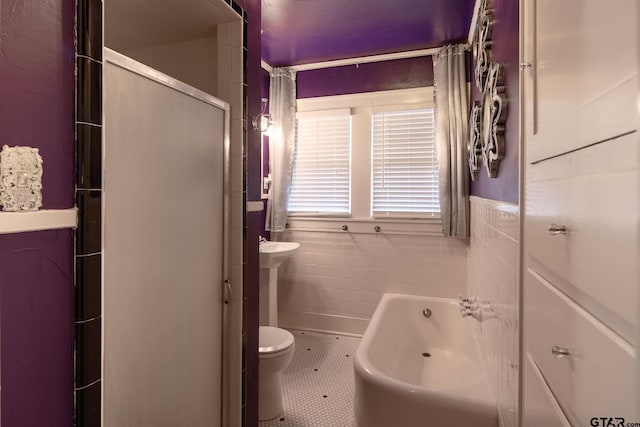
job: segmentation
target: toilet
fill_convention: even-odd
[[[283,413],[283,399],[281,375],[282,371],[288,366],[292,359],[294,351],[294,336],[289,332],[283,329],[271,326],[259,326],[259,409],[258,416],[259,420],[267,420],[277,417]]]
[[[278,268],[283,261],[294,253],[300,247],[300,243],[288,242],[272,242],[262,241],[260,245],[260,283],[259,314],[260,321],[259,334],[259,401],[258,416],[259,420],[267,420],[280,416],[283,412],[282,372],[291,362],[294,352],[294,336],[289,332],[278,327],[277,291],[278,285]]]

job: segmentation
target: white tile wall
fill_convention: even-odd
[[[218,71],[217,40],[215,35],[211,37],[203,38],[129,50],[122,53],[126,55],[201,90],[213,95],[217,96],[217,75]]]
[[[280,267],[278,299],[280,323],[287,327],[296,328],[329,329],[340,332],[353,333],[363,333],[383,293],[390,292],[429,296],[456,297],[466,292],[467,242],[458,239],[427,235],[409,235],[345,233],[314,231],[286,231],[280,240],[301,242],[300,251]],[[361,323],[352,320],[361,319]]]
[[[232,301],[227,305],[228,313],[229,329],[227,330],[225,346],[227,352],[226,378],[228,387],[222,401],[226,407],[224,425],[241,426],[242,402],[242,314],[243,290],[242,284],[243,254],[243,231],[244,221],[243,204],[244,200],[243,187],[243,114],[242,21],[238,19],[230,22],[217,24],[217,76],[217,85],[216,96],[230,104],[231,113],[230,128],[230,156],[231,228],[230,232],[231,246],[230,260],[231,264],[230,278],[232,289]]]
[[[486,315],[481,322],[475,322],[475,330],[481,347],[491,384],[496,396],[502,427],[516,427],[518,423],[519,401],[519,380],[520,328],[519,305],[520,294],[518,265],[519,261],[519,210],[517,205],[474,197],[471,197],[471,236],[468,255],[468,295],[478,297],[487,306]]]

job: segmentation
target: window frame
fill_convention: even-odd
[[[440,210],[433,212],[401,211],[384,213],[375,211],[373,202],[374,196],[374,187],[373,183],[374,173],[374,131],[374,115],[381,113],[392,113],[409,111],[432,110],[432,122],[434,137],[434,154],[435,152],[435,110],[433,106],[429,107],[413,104],[386,106],[378,108],[374,108],[371,114],[371,125],[372,129],[370,142],[371,146],[371,158],[372,156],[370,175],[371,173],[370,190],[371,194],[370,199],[370,217],[378,219],[384,218],[397,219],[428,219],[440,217]],[[437,159],[436,162],[436,169],[435,174],[438,175],[437,166]]]
[[[426,218],[395,217],[391,218],[377,217],[372,217],[371,191],[372,167],[372,112],[387,109],[399,109],[434,108],[434,96],[433,87],[414,88],[312,98],[297,99],[297,110],[302,113],[307,112],[347,108],[351,108],[351,127],[352,131],[351,142],[351,214],[342,216],[329,214],[312,215],[292,213],[288,214],[292,219],[308,217],[312,221],[314,216],[320,219],[329,219],[334,218],[345,221],[370,222],[392,221],[398,223],[406,222],[415,223],[431,223],[440,221],[439,215]]]
[[[303,217],[307,216],[312,217],[351,217],[352,197],[352,148],[353,142],[352,113],[350,108],[335,108],[333,109],[317,110],[304,112],[298,111],[296,114],[296,146],[294,150],[294,155],[297,150],[298,120],[308,118],[337,117],[349,117],[349,165],[348,170],[349,176],[348,181],[348,206],[346,212],[324,211],[289,211],[289,216]],[[292,173],[292,185],[295,172],[296,158],[293,159],[294,169]]]

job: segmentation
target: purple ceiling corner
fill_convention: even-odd
[[[476,0],[356,0],[263,0],[262,15],[262,57],[268,63],[274,66],[293,65],[438,47],[450,43],[464,42],[467,38]]]

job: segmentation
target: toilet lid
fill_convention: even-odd
[[[293,345],[294,341],[294,336],[289,332],[283,329],[267,326],[259,326],[259,353],[265,354],[266,353],[272,353],[281,351]]]

